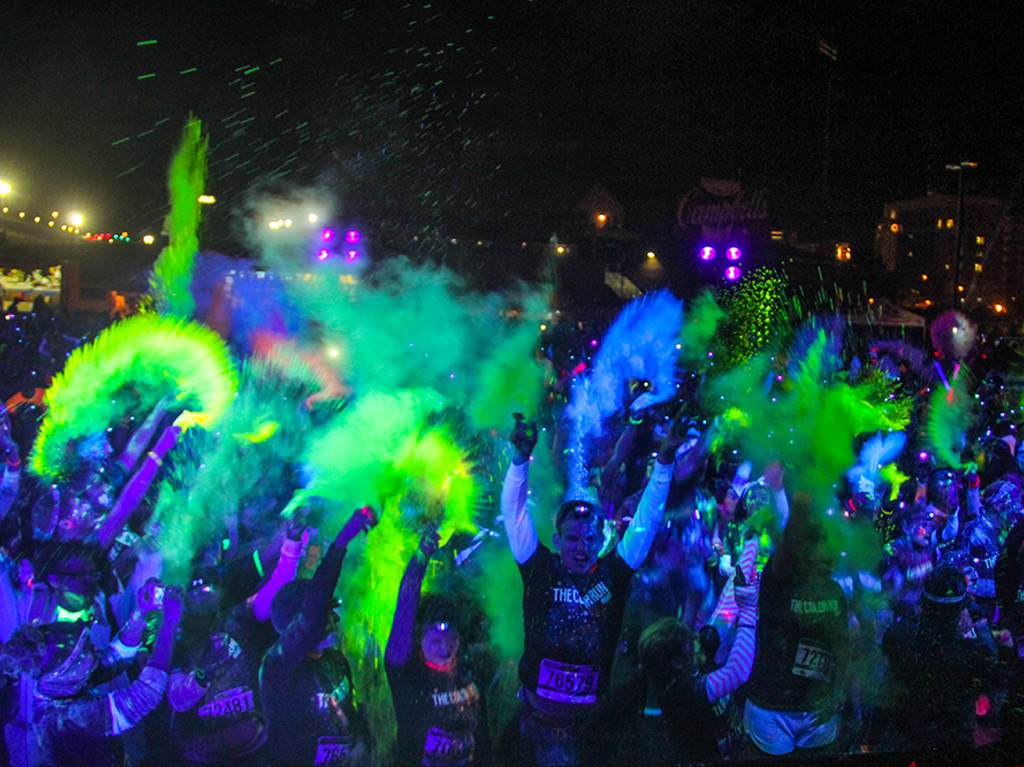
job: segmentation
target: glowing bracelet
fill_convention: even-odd
[[[148,451],[147,457],[155,462],[158,466],[162,466],[162,460],[160,456],[154,451]]]
[[[252,556],[255,567],[259,577],[262,578],[264,575],[264,568],[260,558],[258,549],[253,549]]]

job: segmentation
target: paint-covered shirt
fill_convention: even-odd
[[[749,699],[759,707],[771,710],[806,712],[838,704],[842,694],[839,684],[847,663],[848,640],[847,601],[839,585],[829,578],[803,577],[790,573],[780,575],[776,570],[773,557],[763,571],[760,589],[755,662],[749,685]]]
[[[478,740],[487,724],[483,721],[481,695],[470,671],[461,663],[451,672],[432,670],[414,652],[409,661],[401,667],[388,667],[388,676],[398,727],[395,763],[399,765],[420,765],[424,767],[465,767],[477,763]]]
[[[171,730],[186,759],[193,763],[214,763],[236,759],[255,753],[265,743],[266,735],[258,681],[258,672],[261,653],[248,639],[245,632],[236,630],[229,621],[220,631],[215,632],[181,670],[202,669],[207,683],[204,694],[189,709],[173,713]]]
[[[569,717],[592,706],[607,689],[617,641],[634,570],[623,560],[617,551],[599,560],[593,572],[576,576],[566,569],[559,555],[538,544],[532,556],[519,566],[523,582],[524,650],[519,669],[520,680],[531,695],[531,701],[549,713]]]

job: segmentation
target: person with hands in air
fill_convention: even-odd
[[[450,600],[435,595],[419,596],[429,560],[439,548],[439,537],[435,527],[428,525],[407,567],[400,586],[394,619],[385,654],[385,660],[398,727],[395,764],[404,767],[411,765],[426,767],[464,767],[489,763],[487,728],[481,693],[471,669],[460,658],[460,638],[456,622],[458,610]]]
[[[258,675],[261,658],[274,640],[264,638],[271,616],[271,605],[276,594],[295,578],[309,532],[298,514],[289,520],[274,569],[252,596],[243,602],[224,604],[216,586],[200,578],[195,578],[189,595],[198,612],[211,614],[212,618],[189,626],[192,641],[184,644],[171,675],[168,698],[172,711],[171,734],[188,764],[253,764],[267,739]],[[259,551],[254,550],[254,561],[260,562]]]
[[[731,696],[749,678],[755,654],[758,584],[747,585],[742,569],[736,571],[734,596],[739,612],[738,628],[725,665],[708,673],[707,669],[715,660],[707,657],[699,636],[675,618],[663,618],[650,625],[642,634],[639,643],[641,669],[656,697],[670,738],[676,749],[676,758],[683,763],[710,762],[726,757],[730,753],[729,740],[731,733]]]
[[[338,767],[355,767],[369,763],[369,739],[364,717],[356,708],[350,667],[343,653],[334,646],[332,600],[348,545],[361,533],[368,531],[378,522],[373,508],[364,507],[355,511],[337,535],[311,579],[289,582],[276,594],[271,607],[271,620],[280,637],[263,658],[259,673],[260,692],[267,729],[267,757],[274,764],[331,765]]]
[[[609,678],[632,577],[645,559],[660,525],[678,451],[687,436],[675,423],[660,444],[657,461],[632,519],[617,547],[607,556],[598,559],[604,544],[602,513],[591,501],[569,498],[556,512],[553,552],[540,543],[527,507],[529,460],[537,441],[537,427],[518,416],[511,440],[515,454],[506,476],[500,504],[509,544],[523,581],[524,652],[519,665],[522,705],[516,734],[509,734],[517,764],[573,765],[585,762],[593,740],[588,741],[586,723],[609,688]],[[703,440],[697,440],[690,450],[704,450]]]
[[[88,628],[84,624],[70,653],[56,666],[43,668],[37,687],[35,705],[36,730],[40,748],[40,764],[57,766],[86,765],[93,767],[122,764],[122,746],[119,736],[137,725],[160,704],[166,689],[176,631],[182,615],[183,598],[176,590],[153,584],[150,591],[154,597],[148,604],[161,616],[155,642],[147,664],[127,687],[103,694],[95,688],[123,669],[105,665],[90,641]]]
[[[773,756],[829,747],[835,742],[838,732],[840,707],[845,699],[845,680],[848,664],[848,605],[843,591],[833,578],[837,558],[828,546],[821,522],[813,518],[810,498],[802,494],[795,497],[791,513],[778,548],[770,556],[761,576],[755,658],[744,714],[744,727],[757,750]]]

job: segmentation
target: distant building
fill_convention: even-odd
[[[951,306],[953,299],[956,252],[958,197],[950,194],[930,194],[923,197],[886,202],[875,235],[876,256],[891,279],[879,281],[888,286],[887,295],[909,308],[925,310]],[[1004,273],[1008,265],[1015,262],[1010,239],[1002,236],[996,244],[993,238],[1006,212],[1006,200],[994,197],[964,196],[958,295],[961,306],[972,313],[984,308],[987,301],[1003,306],[1016,301],[1016,288],[1000,302],[994,296],[993,290],[1004,291],[1010,287],[1006,282],[997,287],[986,273]],[[1020,275],[1013,275],[1014,282],[1019,285]]]

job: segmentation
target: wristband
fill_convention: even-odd
[[[6,462],[7,467],[12,469],[16,469],[20,468],[21,462],[19,457],[16,454],[13,459],[7,459]]]
[[[743,628],[747,628],[756,630],[756,624],[739,624],[737,628],[741,629]]]
[[[628,419],[629,423],[633,425],[639,425],[643,424],[644,420],[643,415],[637,416],[631,413]]]
[[[147,458],[154,461],[158,466],[162,466],[162,460],[160,456],[154,451],[148,451]]]

